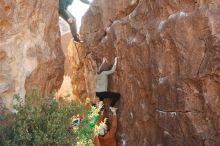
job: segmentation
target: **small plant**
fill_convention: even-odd
[[[2,116],[5,118],[10,117],[10,120],[6,119],[8,121],[9,121],[7,125],[0,125],[0,145],[3,146],[72,146],[81,145],[79,146],[88,145],[92,145],[93,138],[94,134],[94,127],[87,127],[93,119],[94,115],[97,116],[99,111],[95,108],[86,109],[85,105],[79,101],[63,102],[59,102],[55,99],[53,95],[45,98],[41,96],[37,90],[33,90],[32,95],[25,97],[25,104],[21,101],[19,96],[15,96],[19,103],[15,107],[16,113],[7,113],[6,116]],[[78,127],[72,128],[72,117],[76,116],[79,115],[85,115],[81,123]]]

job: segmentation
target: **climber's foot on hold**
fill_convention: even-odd
[[[75,36],[73,39],[73,41],[80,43],[81,43],[85,42],[78,37],[79,36]]]

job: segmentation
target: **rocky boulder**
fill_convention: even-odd
[[[122,96],[119,103],[119,117],[118,144],[122,146],[219,146],[220,142],[220,53],[220,0],[182,0],[178,1],[170,0],[120,0],[116,1],[94,0],[90,8],[84,17],[82,22],[81,33],[87,41],[87,51],[92,54],[93,60],[100,61],[102,57],[106,57],[112,61],[115,56],[119,56],[120,58],[117,70],[114,75],[110,78],[109,90],[114,90],[120,92]]]
[[[59,87],[62,81],[63,73],[64,56],[61,49],[59,28],[58,23],[59,18],[58,11],[58,1],[54,0],[45,1],[43,0],[0,0],[0,94],[1,100],[6,107],[12,108],[13,102],[12,98],[14,94],[19,94],[23,97],[31,91],[33,87],[39,88],[42,94],[46,96],[51,92]]]

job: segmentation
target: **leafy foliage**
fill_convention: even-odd
[[[94,107],[95,106],[90,106],[88,110],[85,113],[85,117],[82,122],[80,126],[74,128],[74,132],[76,133],[77,137],[77,146],[88,146],[92,145],[93,141],[92,141],[91,137],[94,137],[98,135],[97,131],[95,130],[96,128],[95,126],[97,121],[98,121],[99,116],[98,111],[99,113],[99,109]]]
[[[98,111],[95,107],[90,109],[89,114],[84,104],[79,101],[75,101],[67,102],[63,101],[59,102],[55,99],[53,95],[46,98],[42,97],[37,90],[33,90],[32,95],[25,97],[25,104],[23,104],[21,99],[18,95],[16,98],[19,102],[15,107],[16,113],[7,113],[5,117],[11,117],[10,122],[6,125],[0,126],[0,145],[7,146],[61,146],[92,145],[92,141],[94,134],[94,126],[88,128],[89,124],[95,115],[98,116]],[[72,127],[72,118],[79,115],[84,115],[83,121],[81,122],[80,126],[76,127]]]

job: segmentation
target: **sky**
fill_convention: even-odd
[[[68,7],[68,9],[76,19],[77,21],[77,25],[78,29],[77,29],[79,32],[79,28],[81,24],[81,19],[82,17],[85,13],[89,7],[89,5],[83,3],[79,0],[74,0],[73,4],[72,5]],[[89,0],[90,2],[93,0]]]

